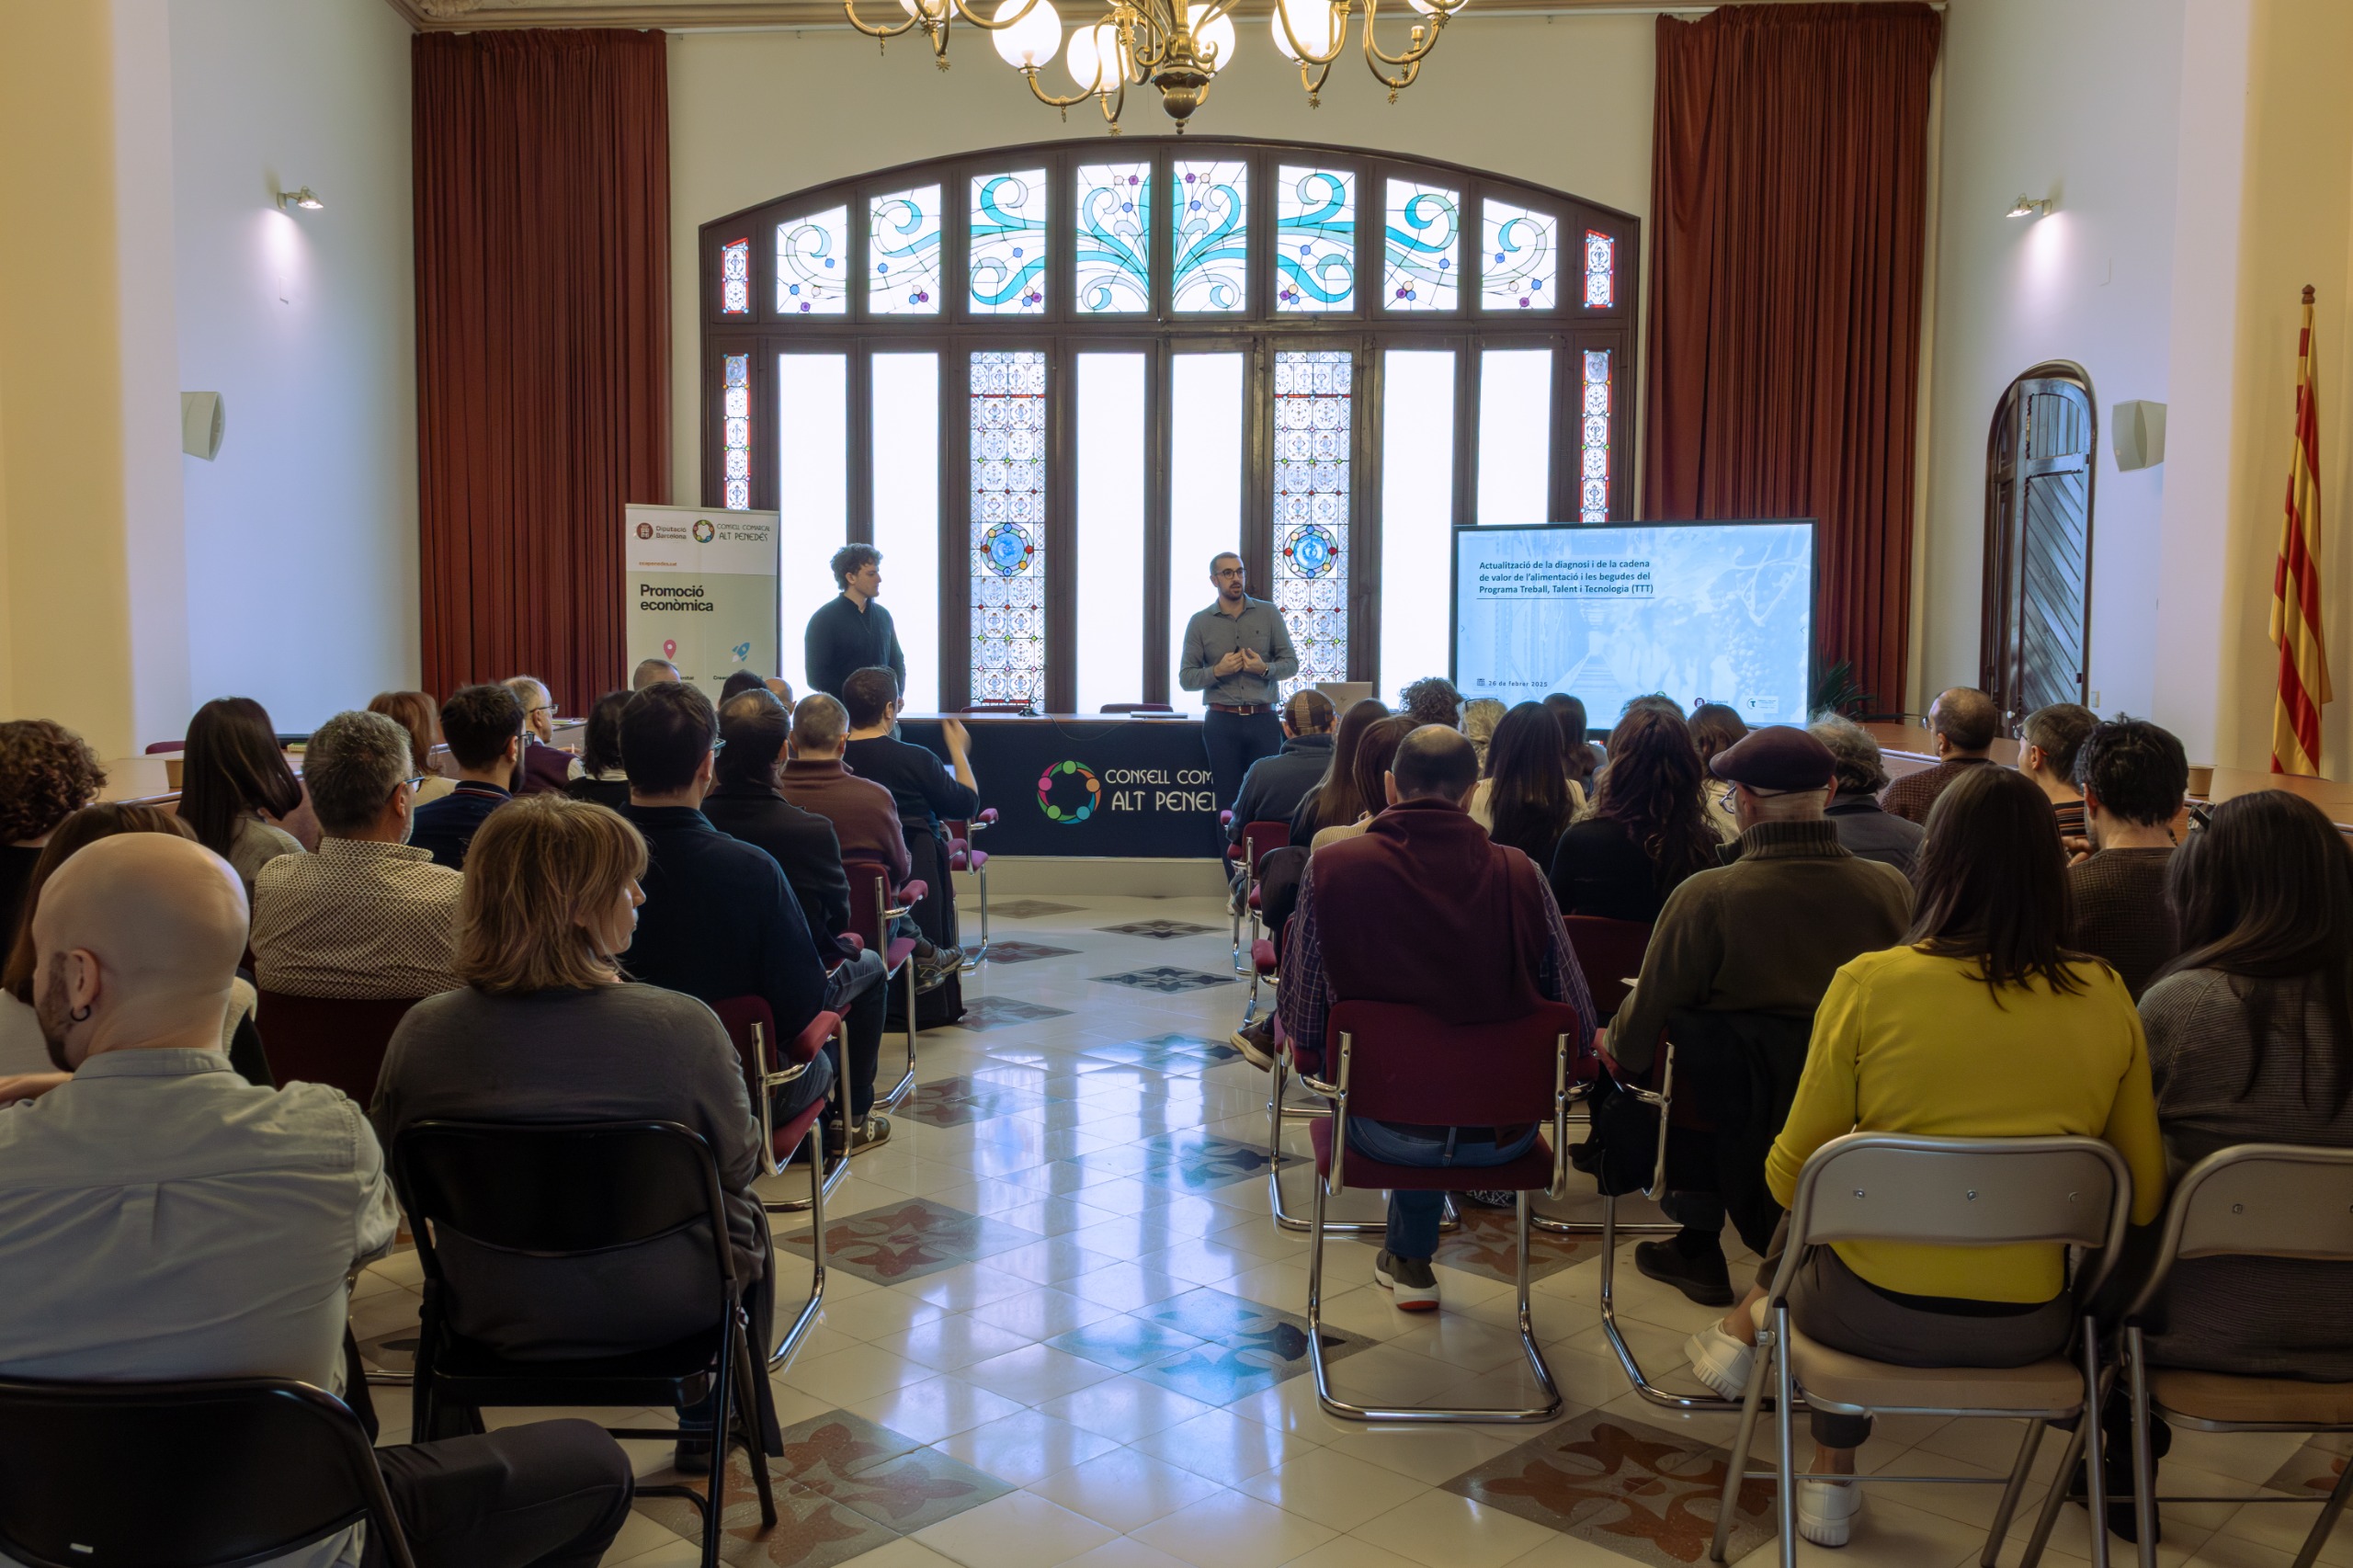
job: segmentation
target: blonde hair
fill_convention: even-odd
[[[553,989],[583,989],[614,981],[619,970],[617,955],[603,952],[584,920],[610,908],[648,866],[648,848],[635,826],[607,807],[551,792],[513,800],[486,817],[468,848],[455,965],[456,975],[478,990],[494,994],[521,994]]]
[[[1472,699],[1465,704],[1462,714],[1462,731],[1473,746],[1482,775],[1485,773],[1490,744],[1496,726],[1506,711],[1506,705],[1496,699],[1481,698]]]

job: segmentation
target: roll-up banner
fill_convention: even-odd
[[[726,678],[740,668],[768,676],[779,672],[778,514],[773,511],[743,511],[630,505],[625,509],[626,629],[630,666],[651,657],[667,660],[715,701]]]

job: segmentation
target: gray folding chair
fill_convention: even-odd
[[[1782,1568],[1796,1562],[1795,1485],[1800,1480],[1898,1480],[1907,1483],[1995,1483],[1984,1476],[1829,1477],[1795,1470],[1792,1406],[1801,1396],[1813,1409],[1854,1415],[1883,1414],[2021,1419],[2029,1423],[1992,1528],[1984,1562],[1991,1565],[2006,1533],[2047,1421],[2075,1419],[2079,1440],[2088,1439],[2092,1517],[2106,1517],[2101,1476],[2098,1337],[2087,1307],[2118,1258],[2132,1206],[2130,1173],[2114,1147],[2089,1136],[1961,1140],[1859,1131],[1830,1142],[1810,1157],[1801,1174],[1781,1261],[1766,1300],[1769,1324],[1760,1332],[1709,1555],[1723,1562],[1739,1490],[1746,1479],[1774,1479],[1778,1488],[1778,1522]],[[1819,1345],[1791,1326],[1788,1297],[1808,1247],[1863,1239],[1962,1248],[2049,1243],[2101,1249],[2075,1296],[2087,1309],[2076,1330],[2077,1362],[2060,1355],[2018,1369],[1916,1368],[1883,1363]],[[1747,1459],[1768,1372],[1776,1381],[1776,1466],[1769,1471],[1749,1471]],[[2108,1568],[2106,1531],[2094,1529],[2094,1568]]]
[[[2353,1433],[2353,1383],[2245,1376],[2148,1365],[2143,1328],[2177,1260],[2225,1256],[2267,1256],[2353,1263],[2353,1150],[2251,1143],[2219,1151],[2192,1168],[2176,1187],[2165,1222],[2158,1258],[2123,1320],[2123,1355],[2133,1410],[2136,1532],[2142,1568],[2155,1568],[2155,1503],[2230,1501],[2309,1503],[2309,1498],[2272,1495],[2241,1498],[2154,1496],[2149,1425],[2152,1415],[2204,1432]],[[2353,1467],[2348,1467],[2326,1499],[2295,1562],[2295,1568],[2310,1568],[2353,1494]],[[2063,1487],[2052,1488],[2024,1560],[2029,1567],[2038,1560],[2063,1499]],[[2069,1474],[2083,1437],[2082,1423],[2059,1474]]]

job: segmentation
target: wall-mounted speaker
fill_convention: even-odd
[[[2110,426],[2115,459],[2120,471],[2128,472],[2156,466],[2164,461],[2166,408],[2165,403],[2147,401],[2126,401],[2113,404]]]
[[[225,426],[225,407],[221,394],[214,392],[183,392],[181,395],[183,427],[183,449],[187,454],[209,460],[216,459],[223,437]]]

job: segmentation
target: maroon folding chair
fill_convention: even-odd
[[[884,955],[886,984],[904,976],[905,989],[906,1065],[902,1078],[886,1095],[877,1088],[874,1103],[879,1106],[895,1106],[915,1085],[917,1040],[915,967],[913,960],[915,938],[891,935],[892,922],[909,914],[929,891],[921,880],[911,880],[899,890],[894,903],[889,890],[889,869],[881,861],[845,856],[844,867],[849,888],[851,928],[868,947]],[[846,1118],[847,1113],[847,1084],[846,1075],[843,1087]]]
[[[324,1084],[337,1089],[364,1108],[371,1102],[391,1037],[418,998],[369,999],[317,998],[257,989],[256,1023],[274,1076],[280,1085],[298,1080]]]
[[[185,742],[180,740],[150,743],[143,748],[143,755],[153,756],[183,753],[185,749]]]
[[[1312,1126],[1317,1177],[1312,1220],[1307,1341],[1320,1406],[1336,1416],[1360,1421],[1530,1423],[1551,1420],[1563,1403],[1531,1328],[1529,1251],[1529,1191],[1561,1192],[1566,1175],[1565,1138],[1574,1059],[1585,1021],[1566,1004],[1546,1003],[1520,1017],[1485,1025],[1454,1024],[1426,1009],[1402,1004],[1342,1001],[1332,1009],[1327,1036],[1336,1070],[1329,1085],[1313,1084],[1333,1100],[1333,1116]],[[1516,1305],[1522,1348],[1546,1402],[1531,1407],[1374,1407],[1345,1402],[1334,1394],[1319,1334],[1326,1197],[1350,1187],[1451,1192],[1483,1189],[1517,1192]],[[1478,1167],[1420,1167],[1382,1163],[1347,1147],[1346,1129],[1351,1116],[1435,1126],[1504,1127],[1540,1124],[1529,1151],[1506,1165]]]
[[[847,1032],[839,1015],[821,1011],[794,1040],[779,1051],[773,1013],[765,997],[741,995],[710,1005],[734,1045],[763,1135],[762,1173],[774,1177],[786,1174],[796,1153],[806,1151],[811,1176],[811,1198],[806,1204],[761,1200],[769,1213],[809,1210],[812,1215],[813,1273],[810,1292],[790,1329],[779,1337],[769,1357],[769,1366],[780,1365],[790,1358],[813,1325],[821,1306],[826,1278],[824,1198],[847,1167],[847,1158],[839,1158],[829,1171],[824,1145],[823,1122],[828,1101],[820,1097],[783,1125],[775,1121],[771,1091],[800,1079],[830,1038],[837,1044],[835,1100],[846,1101],[847,1061]]]
[[[990,914],[986,869],[989,854],[972,844],[978,834],[999,820],[996,808],[984,808],[969,819],[948,819],[945,824],[948,835],[947,848],[950,871],[971,871],[978,877],[981,938],[977,949],[968,952],[961,967],[962,971],[971,971],[985,960],[989,945]]]
[[[1256,891],[1258,862],[1265,854],[1290,845],[1290,829],[1288,821],[1256,820],[1245,824],[1240,843],[1229,846],[1226,858],[1239,863],[1245,873],[1245,898],[1233,905],[1233,960],[1235,973],[1249,972],[1253,967],[1245,960],[1245,947],[1241,929],[1245,911],[1252,926],[1252,944],[1261,936]],[[1250,1006],[1255,1011],[1257,985],[1254,973]],[[1232,812],[1221,812],[1222,824],[1231,825]]]

